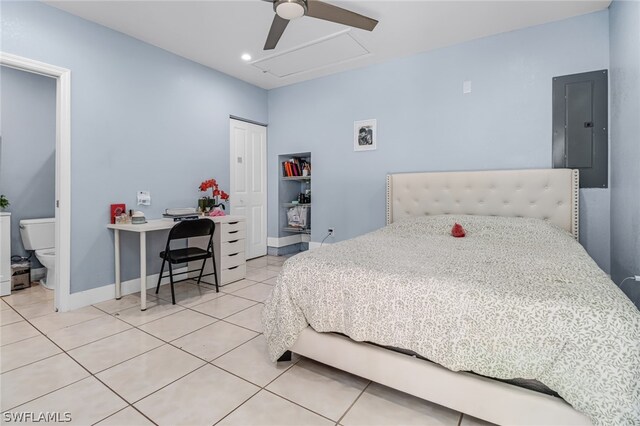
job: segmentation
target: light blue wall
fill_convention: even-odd
[[[610,80],[611,92],[611,237],[611,255],[612,277],[618,285],[626,277],[640,274],[640,2],[615,0],[610,7],[610,42],[611,64]],[[640,309],[640,283],[628,280],[622,288]]]
[[[70,69],[72,82],[72,184],[71,289],[75,292],[113,283],[113,235],[104,227],[109,220],[109,203],[123,202],[133,208],[136,190],[151,190],[152,206],[142,209],[148,217],[158,217],[166,207],[194,206],[199,195],[197,187],[203,179],[216,177],[227,190],[229,181],[229,114],[263,122],[268,121],[266,91],[106,28],[40,3],[1,1],[2,51],[11,53]],[[139,276],[137,239],[127,236],[123,240],[123,280]],[[149,274],[159,270],[158,254],[167,235],[154,232],[149,239]]]
[[[310,150],[313,160],[313,178],[312,241],[321,241],[328,227],[335,227],[335,241],[353,237],[385,225],[385,175],[393,172],[487,169],[538,168],[551,167],[552,98],[552,76],[609,68],[608,10],[584,16],[486,38],[369,67],[269,91],[269,236],[278,237],[277,200],[278,154]],[[582,242],[604,270],[609,269],[609,191],[605,189],[583,190],[582,218]],[[370,118],[378,119],[378,150],[371,152],[353,153],[353,121]],[[472,94],[462,95],[463,80],[472,80]]]
[[[12,212],[11,245],[11,254],[23,256],[27,254],[24,249],[19,231],[19,221],[25,219],[55,217],[55,143],[56,83],[54,79],[35,74],[4,67],[0,67],[0,134],[2,138],[0,142],[0,193],[5,194],[11,203],[8,211]],[[32,267],[41,267],[34,255],[32,256]]]

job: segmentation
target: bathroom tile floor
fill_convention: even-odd
[[[286,257],[265,256],[248,262],[248,279],[225,286],[217,294],[212,286],[187,281],[176,285],[176,305],[172,305],[168,286],[163,286],[157,297],[152,289],[148,293],[149,309],[144,313],[139,310],[139,293],[65,313],[53,313],[53,293],[38,286],[15,293],[1,300],[0,355],[0,409],[3,419],[23,413],[57,413],[62,420],[67,412],[72,424],[83,425],[300,425],[488,425],[479,420],[304,358],[295,357],[291,362],[274,364],[268,361],[260,320],[262,306]]]

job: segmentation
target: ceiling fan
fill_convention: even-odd
[[[306,16],[338,23],[357,28],[372,31],[379,22],[376,20],[318,0],[263,0],[273,4],[274,11],[276,13],[263,50],[271,50],[275,48],[290,20]]]

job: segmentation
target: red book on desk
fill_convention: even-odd
[[[115,217],[120,215],[126,212],[126,205],[124,204],[111,204],[110,209],[111,224],[115,224]]]

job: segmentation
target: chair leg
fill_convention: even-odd
[[[163,259],[157,285],[156,289],[155,294],[158,294],[161,283],[161,281],[165,265],[166,260],[163,256]]]
[[[175,300],[174,283],[173,279],[172,264],[170,260],[169,262],[170,282],[172,298],[172,304],[174,305],[176,304]]]
[[[205,258],[203,261],[202,265],[197,282],[198,285],[200,285],[200,282],[202,277],[206,262],[207,259]]]
[[[212,246],[212,259],[214,271],[215,283],[216,288],[216,292],[219,292],[218,276],[217,271],[216,265],[214,252]]]

